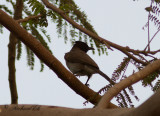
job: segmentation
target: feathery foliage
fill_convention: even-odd
[[[156,92],[160,87],[160,80],[158,80],[153,88],[153,91]]]
[[[118,65],[118,69],[117,67],[116,70],[115,69],[112,75],[112,79],[115,81],[119,79],[122,74],[123,77],[122,72],[126,72],[124,71],[126,70],[128,65],[130,61],[130,58],[128,57],[124,57],[123,61],[119,64],[121,65]]]
[[[50,21],[54,22],[56,24],[57,28],[58,37],[63,37],[66,44],[68,40],[73,44],[75,40],[79,40],[84,41],[90,43],[92,47],[96,47],[99,53],[99,55],[102,54],[106,53],[106,49],[107,50],[105,46],[100,44],[96,41],[93,41],[93,39],[87,36],[87,35],[76,29],[62,18],[59,14],[56,13],[51,10],[47,9],[46,8],[39,0],[24,0],[23,15],[23,19],[27,18],[31,16],[35,16],[42,15],[36,18],[32,18],[26,21],[23,21],[20,23],[25,29],[33,34],[35,38],[37,38],[43,45],[46,48],[51,52],[51,49],[50,49],[48,44],[52,41],[51,36],[47,34],[46,27],[48,27],[48,20],[51,19]],[[93,27],[89,22],[85,13],[81,11],[79,7],[77,6],[73,0],[51,0],[52,3],[65,12],[66,12],[66,14],[83,27],[95,33],[97,33],[96,32]],[[30,69],[33,69],[34,63],[34,54],[28,50],[27,51],[27,56],[28,63],[27,63],[30,67]],[[20,41],[18,41],[17,44],[17,59],[20,60],[22,52],[22,45]],[[6,5],[0,5],[1,10],[2,9],[8,13],[12,16],[13,16],[13,10],[9,9]],[[14,9],[15,6],[15,2],[11,0],[7,0],[5,1],[11,4]],[[0,26],[0,30],[1,34],[3,32],[2,27],[3,26]],[[43,66],[44,67],[43,63],[40,61],[42,67]],[[41,72],[44,68],[41,67]]]

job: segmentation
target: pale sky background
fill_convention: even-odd
[[[124,46],[129,46],[130,48],[143,50],[147,43],[147,29],[142,31],[142,27],[146,24],[148,14],[144,8],[150,5],[150,0],[147,1],[145,0],[134,1],[130,0],[75,0],[75,1],[83,11],[87,14],[88,18],[93,26],[100,36],[110,41],[118,44]],[[32,72],[27,65],[25,50],[20,61],[16,61],[16,69],[17,85],[19,98],[18,100],[19,104],[30,104],[49,105],[69,107],[78,108],[85,108],[92,107],[92,105],[88,103],[86,107],[83,104],[86,100],[79,96],[62,81],[46,66],[43,72],[39,72],[40,68],[39,62],[40,61],[36,60],[35,68]],[[10,94],[8,80],[8,49],[7,47],[9,39],[9,33],[5,28],[4,35],[0,34],[0,51],[1,55],[0,60],[0,104],[10,104]],[[90,51],[89,54],[97,63],[102,71],[106,73],[110,77],[115,69],[120,63],[125,55],[120,52],[116,50],[112,51],[108,50],[108,55],[98,56],[98,54],[93,55]],[[55,57],[57,57],[66,67],[63,55],[71,49],[70,43],[64,45],[64,39],[57,36],[55,24],[50,24],[47,31],[50,35],[51,33],[52,43],[49,45]],[[149,87],[145,88],[141,87],[141,83],[139,83],[134,85],[134,87],[136,94],[140,99],[138,103],[132,96],[134,103],[133,103],[136,107],[143,102],[153,94]],[[89,82],[91,90],[97,91],[103,87],[108,83],[104,78],[97,74],[95,74]],[[159,49],[158,43],[160,40],[156,39],[152,42],[151,50]],[[131,65],[127,71],[128,77],[132,72],[133,69]],[[84,84],[87,78],[81,76],[80,80],[81,80]],[[112,100],[112,103],[117,104],[115,100]],[[0,4],[3,4],[4,0]],[[152,29],[153,32],[156,29]]]

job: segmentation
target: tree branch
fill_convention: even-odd
[[[9,56],[8,61],[9,75],[8,79],[9,77],[9,84],[11,95],[11,104],[18,104],[18,95],[16,81],[16,71],[15,64],[16,48],[17,39],[11,32],[10,34],[8,48],[8,58]],[[15,10],[14,13],[14,19],[17,19],[15,20],[22,18],[23,2],[23,0],[16,0],[16,4],[14,10]]]
[[[159,116],[160,112],[159,107],[160,109],[160,101],[159,97],[160,93],[160,89],[146,101],[141,105],[137,108],[124,108],[106,109],[93,108],[81,109],[77,109],[62,107],[53,106],[35,105],[0,105],[0,112],[2,116],[27,116],[49,116],[87,116]]]
[[[106,94],[105,92],[105,94],[100,101],[97,106],[97,108],[107,108],[109,104],[107,104],[111,102],[109,101],[115,96],[122,90],[143,79],[150,74],[151,74],[159,69],[160,69],[160,59],[158,60],[157,60],[152,63],[151,63],[141,70],[139,72],[135,73],[124,80],[123,80],[119,83],[114,85],[111,89],[110,88]]]
[[[29,20],[38,18],[42,16],[41,13],[40,15],[34,16],[30,16],[23,19],[20,19],[16,21],[19,23],[25,22]]]
[[[0,24],[1,24],[7,28],[10,31],[19,39],[33,51],[37,57],[43,61],[50,69],[54,71],[59,78],[63,81],[73,90],[78,94],[84,98],[90,101],[91,103],[96,104],[98,103],[101,98],[102,97],[95,92],[89,88],[87,87],[83,84],[71,73],[64,67],[58,59],[54,56],[36,39],[23,28],[14,20],[4,12],[1,9],[0,11]],[[110,108],[118,108],[115,105],[110,103]]]
[[[66,15],[65,12],[60,9],[59,9],[55,6],[52,4],[47,1],[49,0],[42,0],[42,1],[46,6],[48,8],[59,14],[74,27],[78,29],[94,39],[98,41],[103,44],[104,44],[110,49],[111,49],[110,46],[121,51],[122,52],[137,62],[142,63],[140,64],[146,65],[147,63],[143,61],[138,59],[129,53],[128,53],[126,49],[125,48],[127,47],[123,47],[117,44],[111,42],[107,40],[105,40],[105,39],[90,31],[84,28],[78,24]]]

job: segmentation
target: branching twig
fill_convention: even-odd
[[[148,18],[148,51],[150,51],[150,41],[149,43],[150,39],[150,29],[149,31],[150,27],[149,23],[150,25],[149,20],[150,13],[149,11]]]
[[[42,16],[41,13],[40,15],[34,16],[30,16],[23,19],[20,19],[16,21],[19,23],[25,22],[29,20],[38,18]]]
[[[160,50],[152,51],[139,50],[135,50],[128,47],[124,48],[129,52],[131,52],[136,55],[138,54],[142,54],[146,56],[148,55],[146,54],[152,54],[153,55],[159,52],[160,52]]]

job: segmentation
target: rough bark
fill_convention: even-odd
[[[16,70],[15,63],[16,51],[16,47],[17,39],[11,32],[10,34],[8,48],[8,60],[9,76],[9,83],[11,95],[11,104],[17,104],[18,102],[18,94],[16,84]],[[23,1],[24,0],[17,0],[16,3],[14,15],[14,19],[21,19],[22,17]]]

